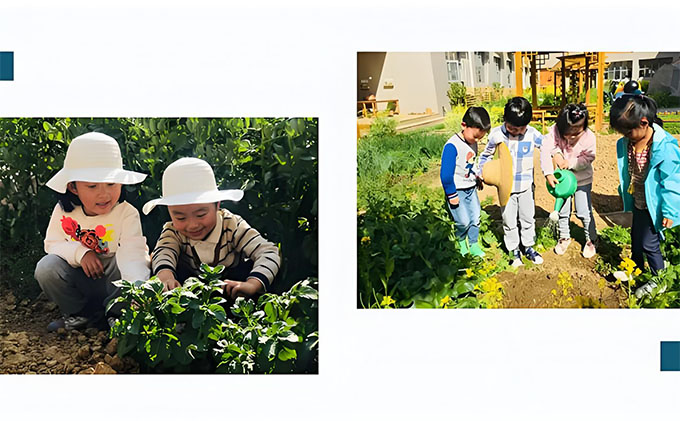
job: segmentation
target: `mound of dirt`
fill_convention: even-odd
[[[26,299],[18,301],[12,293],[4,291],[0,297],[0,373],[23,374],[96,374],[139,373],[139,367],[134,361],[127,357],[120,359],[116,353],[116,339],[110,340],[107,331],[102,331],[92,328],[81,331],[67,331],[61,328],[58,332],[48,333],[46,327],[49,322],[61,317],[55,304],[48,301],[42,295],[32,302]]]

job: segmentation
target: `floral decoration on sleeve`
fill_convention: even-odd
[[[61,220],[62,228],[66,234],[70,236],[73,240],[78,241],[84,246],[94,251],[99,254],[109,253],[108,242],[103,240],[107,233],[107,229],[102,225],[97,225],[94,230],[90,229],[81,229],[81,228],[77,221],[69,217],[64,216]]]

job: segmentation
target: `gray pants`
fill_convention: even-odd
[[[518,248],[520,244],[520,234],[521,236],[521,244],[525,247],[532,247],[535,243],[535,207],[533,189],[533,187],[522,192],[516,193],[512,193],[505,207],[502,207],[502,213],[504,236],[504,242],[508,251],[512,251]]]
[[[101,258],[104,269],[104,275],[98,279],[94,279],[87,277],[81,267],[74,268],[60,256],[48,254],[39,261],[35,270],[35,277],[47,297],[58,305],[64,315],[100,316],[104,314],[105,307],[108,302],[119,295],[119,289],[111,282],[122,278],[117,267],[115,257]],[[118,315],[114,310],[113,315]]]
[[[586,241],[597,241],[597,234],[594,219],[592,215],[591,196],[591,192],[592,184],[583,185],[578,187],[574,195],[574,199],[577,217],[582,221],[584,228]],[[571,206],[572,198],[570,197],[565,200],[564,205],[559,214],[559,228],[560,238],[568,239],[571,238],[569,227],[569,221],[571,213]]]

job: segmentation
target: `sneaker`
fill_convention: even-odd
[[[582,252],[584,258],[590,259],[591,258],[596,254],[596,250],[594,245],[592,241],[588,241],[585,245]]]
[[[526,247],[524,253],[527,258],[535,264],[541,264],[543,263],[543,259],[541,255],[531,247]]]
[[[521,253],[519,249],[516,249],[511,252],[512,257],[512,261],[511,265],[514,267],[518,267],[523,265],[522,259],[521,257]]]
[[[572,240],[571,238],[560,238],[557,244],[554,248],[554,252],[558,255],[564,255],[566,252]]]
[[[48,332],[53,332],[61,328],[68,330],[80,329],[87,326],[90,321],[90,319],[84,316],[67,316],[63,318],[53,321],[48,324],[47,328]]]
[[[635,290],[635,296],[639,299],[649,294],[658,286],[655,282],[651,281],[644,284]]]
[[[469,250],[471,255],[477,257],[484,257],[485,253],[479,244],[480,243],[473,243],[472,245],[471,243]]]
[[[460,240],[458,241],[460,253],[463,256],[467,255],[469,252],[468,244],[467,243],[467,239],[463,240]]]

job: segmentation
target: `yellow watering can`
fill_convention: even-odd
[[[559,218],[559,213],[564,205],[566,199],[573,195],[576,191],[577,187],[577,181],[575,176],[571,171],[562,169],[556,169],[553,174],[557,181],[557,183],[554,188],[546,181],[547,190],[556,200],[554,210],[550,215],[550,220],[557,221]]]

